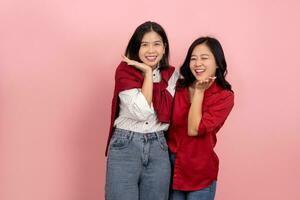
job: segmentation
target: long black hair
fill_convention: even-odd
[[[216,71],[216,80],[217,84],[221,86],[224,89],[230,90],[232,91],[230,83],[226,81],[225,77],[227,73],[227,66],[223,49],[220,43],[217,39],[210,37],[200,37],[193,42],[189,48],[185,59],[184,62],[180,68],[180,72],[183,77],[184,78],[179,80],[179,85],[182,87],[187,87],[189,86],[196,80],[190,69],[190,63],[191,55],[195,47],[201,44],[205,44],[210,50],[214,56],[216,63],[217,66]]]
[[[169,67],[169,44],[168,39],[166,33],[162,27],[162,26],[158,24],[155,22],[147,21],[137,27],[130,40],[125,51],[125,55],[130,59],[140,62],[142,62],[139,57],[139,51],[141,44],[142,39],[145,34],[152,31],[156,32],[162,39],[162,41],[165,47],[165,52],[159,64],[161,70],[162,69]]]

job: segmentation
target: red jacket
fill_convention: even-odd
[[[134,67],[128,65],[124,62],[121,62],[116,70],[115,77],[115,87],[112,101],[111,114],[111,121],[105,154],[107,157],[108,147],[111,137],[115,119],[117,118],[119,110],[119,100],[118,96],[119,92],[130,89],[137,88],[141,88],[143,83],[144,78],[141,72]],[[153,96],[152,101],[154,109],[157,115],[158,120],[163,123],[170,123],[170,113],[172,105],[172,95],[167,91],[168,83],[169,78],[171,77],[175,69],[175,68],[171,66],[167,68],[160,71],[162,79],[159,83],[153,83]]]
[[[232,91],[222,89],[215,81],[205,92],[202,107],[202,118],[198,128],[198,136],[188,136],[188,115],[190,107],[190,101],[188,88],[181,88],[177,87],[175,96],[171,125],[168,132],[168,144],[171,152],[175,154],[175,160],[173,180],[173,189],[185,191],[195,191],[207,187],[215,180],[217,180],[219,161],[214,149],[217,140],[216,138],[216,134],[222,126],[233,107],[234,103],[234,96]]]

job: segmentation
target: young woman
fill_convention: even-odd
[[[168,143],[171,153],[170,157],[172,165],[172,189],[170,195],[170,200],[214,200],[218,170],[218,158],[214,151],[217,139],[216,134],[220,129],[224,123],[232,108],[234,103],[234,96],[229,83],[224,79],[227,72],[227,66],[222,48],[218,40],[210,37],[201,37],[194,41],[190,47],[184,62],[180,69],[182,79],[179,79],[174,100],[174,105],[171,126],[168,133]]]
[[[107,162],[106,183],[106,200],[167,200],[169,193],[169,186],[171,171],[167,144],[165,138],[164,133],[168,128],[170,120],[170,113],[178,75],[170,65],[168,61],[169,51],[169,46],[167,37],[165,32],[161,26],[154,22],[145,22],[136,29],[129,42],[122,61],[116,70],[114,95],[112,103],[112,108],[111,125],[106,153],[108,156]]]

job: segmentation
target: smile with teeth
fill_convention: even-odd
[[[206,69],[197,69],[193,70],[195,71],[197,75],[201,75],[205,70]]]
[[[157,56],[145,56],[145,57],[148,61],[153,62],[156,60]]]

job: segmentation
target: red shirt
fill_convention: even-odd
[[[188,115],[190,107],[189,91],[187,87],[183,88],[177,87],[175,97],[171,125],[168,132],[168,144],[171,152],[176,155],[173,178],[173,189],[185,191],[195,191],[207,187],[215,180],[217,180],[219,161],[214,149],[217,139],[216,134],[222,126],[233,107],[234,103],[234,96],[232,91],[222,89],[215,81],[205,92],[202,107],[202,118],[198,128],[198,136],[188,136]]]

